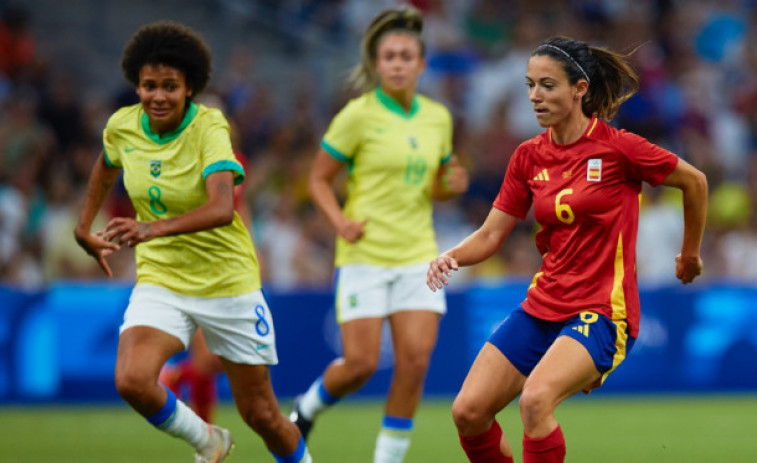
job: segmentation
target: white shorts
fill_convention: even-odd
[[[423,263],[400,267],[382,267],[360,264],[346,265],[338,268],[336,280],[336,297],[337,319],[339,323],[357,319],[378,317],[384,318],[396,312],[412,310],[426,310],[442,314],[446,313],[446,301],[444,291],[431,291],[426,284],[428,264]]]
[[[178,338],[187,348],[197,328],[201,326],[208,347],[211,352],[235,363],[258,365],[263,364],[273,365],[278,363],[273,322],[271,314],[261,290],[239,296],[216,298],[204,298],[181,295],[161,287],[143,283],[134,288],[120,328],[120,333],[133,326],[148,326],[159,329]]]

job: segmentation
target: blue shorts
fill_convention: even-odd
[[[560,336],[569,336],[582,344],[590,354],[598,371],[602,374],[602,382],[610,372],[622,362],[632,347],[635,339],[628,336],[627,323],[623,320],[612,321],[607,316],[589,311],[583,312],[565,321],[557,322],[545,321],[529,314],[519,307],[512,312],[494,331],[488,341],[500,350],[515,367],[525,376],[529,375],[555,340]]]

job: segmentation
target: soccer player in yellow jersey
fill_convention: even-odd
[[[223,462],[234,444],[228,430],[206,423],[157,381],[162,366],[171,356],[187,347],[198,326],[202,328],[209,350],[221,357],[240,416],[260,435],[277,462],[295,463],[312,461],[299,430],[281,414],[270,382],[269,365],[277,363],[273,320],[260,288],[259,268],[252,241],[238,214],[234,212],[234,185],[242,181],[245,173],[233,154],[227,122],[221,112],[195,103],[191,99],[205,88],[210,72],[210,52],[200,37],[189,28],[172,22],[159,22],[140,27],[125,48],[121,65],[126,79],[135,86],[141,103],[118,110],[109,120],[103,134],[104,150],[95,164],[88,183],[86,199],[74,234],[78,243],[96,259],[106,274],[112,276],[106,257],[124,245],[136,246],[137,280],[121,325],[114,383],[121,397],[157,428],[190,444],[196,449],[195,462]],[[110,221],[103,232],[90,233],[92,222],[121,171],[127,191],[137,212],[137,218],[116,217]]]
[[[452,123],[450,114],[444,106],[416,93],[417,79],[425,68],[424,45],[421,38],[422,18],[416,9],[383,11],[370,24],[362,42],[362,62],[353,73],[353,83],[365,93],[352,101],[335,117],[323,139],[310,176],[309,188],[315,203],[337,230],[336,268],[336,302],[344,355],[332,362],[306,393],[296,400],[290,417],[306,436],[318,413],[363,385],[374,374],[379,358],[383,323],[386,318],[391,328],[395,358],[394,373],[374,454],[374,462],[401,462],[409,445],[414,413],[419,403],[430,357],[436,342],[440,317],[446,310],[444,294],[429,292],[424,284],[427,261],[435,256],[437,246],[432,225],[432,199],[449,199],[467,189],[468,177],[452,155]],[[339,205],[331,183],[345,166],[348,170],[348,194],[343,209]]]

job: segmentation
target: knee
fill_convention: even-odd
[[[116,371],[115,378],[115,386],[117,391],[122,398],[129,403],[137,402],[144,398],[149,392],[151,386],[154,386],[156,381],[140,371]]]
[[[378,362],[378,359],[370,358],[352,358],[348,359],[345,359],[345,366],[348,372],[351,382],[357,384],[363,384],[369,380],[376,370]]]
[[[454,401],[452,407],[452,417],[458,432],[463,435],[476,435],[478,430],[486,425],[493,417],[482,408],[478,406],[473,402],[464,397],[458,396]]]
[[[529,428],[534,426],[542,420],[546,416],[552,413],[554,406],[554,401],[548,389],[537,384],[526,384],[522,392],[519,402],[519,406],[521,417],[525,427]]]
[[[396,359],[395,370],[395,374],[401,374],[406,377],[417,377],[418,380],[422,381],[425,377],[430,361],[430,351],[423,349],[425,350],[418,350],[398,355]]]
[[[250,404],[243,409],[239,410],[242,418],[255,432],[262,436],[276,434],[276,429],[280,424],[281,413],[276,407],[271,404],[261,401],[257,401]]]

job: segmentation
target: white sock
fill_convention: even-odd
[[[406,453],[410,445],[410,432],[404,431],[389,430],[382,428],[378,435],[374,455],[373,463],[401,463],[404,459]]]
[[[210,428],[209,424],[203,421],[198,415],[182,402],[177,399],[174,419],[164,426],[160,428],[169,435],[180,438],[192,445],[195,449],[199,449],[207,443],[210,437]]]
[[[300,400],[299,405],[301,414],[308,420],[313,420],[318,414],[338,401],[339,399],[332,396],[327,392],[323,386],[323,382],[322,378],[318,378],[310,387]]]

